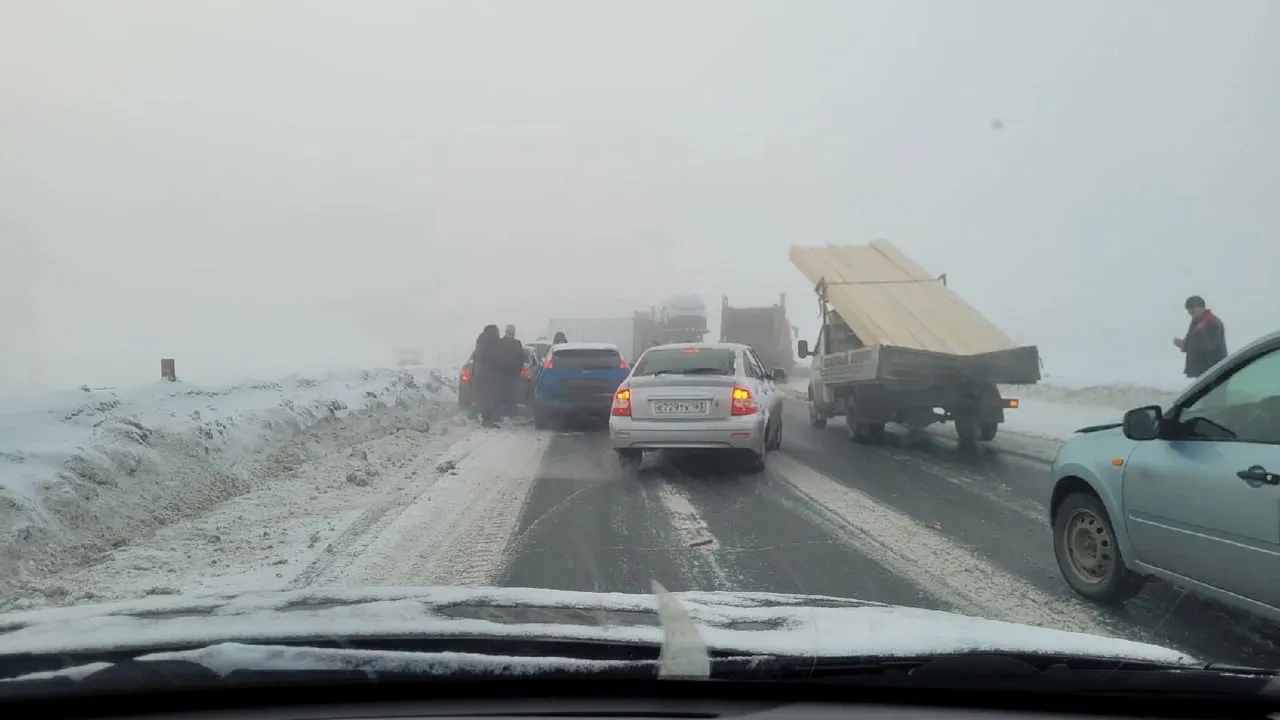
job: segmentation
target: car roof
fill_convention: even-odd
[[[609,350],[616,351],[619,349],[617,345],[612,343],[592,342],[568,342],[553,345],[551,349],[553,352],[568,349],[582,349]]]
[[[645,350],[660,349],[678,349],[689,348],[708,349],[741,350],[747,349],[750,347],[740,343],[718,342],[687,342],[685,343],[672,343],[653,346]]]

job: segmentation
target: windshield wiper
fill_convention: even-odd
[[[1280,694],[1273,686],[1280,671],[1215,664],[1193,665],[1077,656],[1061,654],[975,652],[921,657],[880,657],[774,658],[754,663],[743,677],[725,676],[723,667],[712,673],[716,678],[816,682],[826,684],[973,690],[1011,690],[1054,693],[1073,692],[1247,696],[1263,693]]]

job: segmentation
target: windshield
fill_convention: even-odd
[[[715,348],[674,348],[672,349],[652,349],[646,352],[637,363],[634,372],[636,376],[654,375],[666,373],[708,373],[724,375],[733,375],[735,370],[735,353],[731,350]]]
[[[934,0],[252,0],[12,0],[0,3],[0,679],[21,655],[134,641],[255,642],[321,633],[433,635],[437,652],[467,654],[496,634],[662,644],[655,583],[670,590],[712,650],[868,658],[1002,650],[1169,659],[1280,669],[1280,0],[1181,2]],[[209,596],[226,612],[195,616]]]

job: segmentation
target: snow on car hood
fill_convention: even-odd
[[[333,588],[241,594],[154,597],[135,601],[24,611],[0,615],[0,653],[45,653],[120,648],[144,650],[198,644],[280,641],[323,634],[328,637],[387,635],[530,637],[653,643],[664,641],[658,595],[603,593],[517,588],[423,587],[419,588]],[[709,649],[745,653],[830,656],[865,655],[906,656],[974,651],[1042,652],[1175,663],[1196,664],[1195,660],[1180,652],[1153,645],[933,611],[823,596],[737,592],[672,592]]]

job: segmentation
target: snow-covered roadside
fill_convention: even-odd
[[[59,602],[68,593],[92,596],[93,587],[67,585],[53,578],[105,560],[116,549],[141,543],[173,523],[197,515],[232,497],[242,496],[333,448],[395,433],[400,427],[426,433],[431,420],[452,409],[456,397],[436,373],[422,367],[391,370],[353,371],[314,377],[295,376],[272,382],[213,387],[165,383],[130,390],[79,391],[0,398],[0,605],[16,601]],[[216,533],[204,538],[202,545],[217,545]],[[143,569],[151,560],[140,556],[134,563]],[[248,513],[237,522],[252,524],[256,520]],[[362,482],[357,468],[354,483]]]
[[[31,588],[23,605],[70,604],[174,594],[236,593],[347,584],[402,585],[489,583],[503,567],[504,554],[549,437],[530,428],[479,429],[457,416],[441,420],[428,432],[403,427],[365,441],[338,426],[319,428],[300,436],[277,453],[270,480],[199,515],[162,528],[152,536],[117,549],[91,565],[63,573]]]
[[[1095,409],[1102,408],[1121,411],[1148,405],[1169,406],[1180,391],[1145,386],[1114,384],[1093,385],[1080,387],[1041,383],[1036,385],[1020,385],[1002,386],[1001,390],[1005,396],[1023,398],[1059,405],[1078,405]]]

